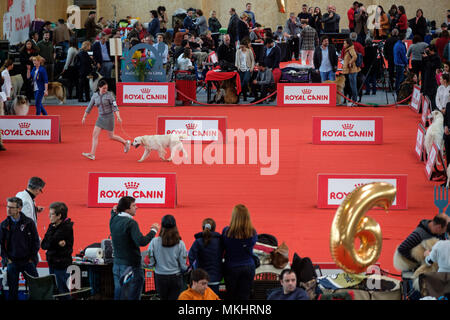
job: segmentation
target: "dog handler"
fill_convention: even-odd
[[[98,117],[93,132],[91,153],[82,153],[82,155],[92,160],[95,160],[95,153],[97,148],[99,135],[102,129],[108,131],[109,137],[112,140],[117,141],[123,144],[125,154],[129,151],[131,142],[129,140],[125,140],[121,137],[114,134],[114,113],[116,114],[118,123],[122,123],[122,119],[121,119],[114,95],[108,91],[108,83],[104,80],[100,80],[98,84],[98,89],[96,93],[94,93],[82,119],[82,124],[84,125],[87,116],[94,105],[98,107],[99,116]]]
[[[39,114],[47,115],[47,112],[44,107],[42,103],[43,97],[48,95],[48,78],[47,73],[45,69],[42,65],[43,65],[45,59],[38,55],[31,58],[34,65],[34,67],[31,71],[31,73],[29,69],[27,72],[27,79],[31,78],[33,83],[34,88],[36,111],[36,115],[41,115]]]

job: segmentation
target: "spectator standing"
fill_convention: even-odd
[[[275,44],[274,40],[270,37],[265,39],[264,46],[265,44],[264,53],[261,59],[263,60],[266,67],[272,70],[275,68],[279,68],[281,59],[281,49]]]
[[[78,92],[78,102],[86,102],[90,101],[90,93],[89,80],[87,77],[93,70],[93,62],[94,64],[93,58],[90,57],[88,53],[91,49],[91,43],[88,41],[84,41],[75,59],[76,63],[75,64],[78,69],[79,73],[79,78],[77,94]],[[85,97],[83,100],[83,96]]]
[[[187,257],[186,247],[179,234],[175,218],[171,215],[167,215],[162,218],[161,226],[162,226],[159,237],[153,239],[150,243],[149,250],[148,250],[150,261],[149,265],[155,268],[155,284],[156,290],[162,300],[177,300],[184,287],[183,274],[187,269],[186,261]]]
[[[217,51],[218,60],[221,65],[225,63],[225,64],[233,66],[235,65],[236,51],[235,47],[233,46],[231,42],[231,38],[229,34],[225,34],[223,38],[223,42],[219,47]]]
[[[333,10],[333,6],[332,5],[328,5],[327,8],[327,13],[324,14],[322,20],[322,21],[324,25],[324,30],[323,28],[324,33],[335,33],[337,20],[337,16]]]
[[[420,35],[415,35],[413,38],[412,43],[408,49],[407,54],[408,59],[411,59],[411,71],[417,75],[418,77],[423,74],[422,58],[425,48],[429,45],[425,42],[423,42],[423,37],[422,39]]]
[[[24,82],[25,90],[25,94],[29,102],[33,97],[33,91],[30,79],[27,78],[27,72],[33,68],[33,64],[30,58],[37,55],[37,51],[35,49],[31,40],[27,40],[24,45],[20,50],[20,56],[21,74]]]
[[[252,5],[251,3],[246,3],[246,10],[244,10],[244,12],[247,16],[251,18],[251,22],[254,27],[256,23],[256,20],[255,15],[253,11],[251,11]]]
[[[336,13],[336,6],[332,5],[332,7],[331,7],[334,14],[336,18],[335,23],[335,31],[333,32],[338,33],[339,33],[340,27],[339,28],[340,22],[340,15]]]
[[[396,26],[398,21],[399,15],[397,6],[394,4],[393,4],[390,9],[388,13],[388,17],[391,28],[392,29],[397,28],[398,31],[398,29]]]
[[[363,5],[360,5],[358,9],[355,14],[355,31],[357,35],[357,41],[362,45],[366,44],[365,43],[366,36],[368,31],[367,27],[368,17],[367,11]]]
[[[164,67],[167,64],[168,60],[169,51],[168,50],[168,46],[164,41],[164,35],[161,33],[157,35],[157,44],[156,42],[153,46],[159,51],[160,49],[162,53],[163,63]],[[158,48],[162,46],[163,50]]]
[[[42,40],[43,40],[43,36],[45,32],[49,32],[50,36],[49,38],[52,43],[53,39],[53,32],[51,28],[51,23],[50,21],[46,21],[42,27],[39,34],[39,41]]]
[[[444,50],[448,43],[450,38],[449,33],[447,30],[443,30],[445,31],[442,31],[440,36],[436,41],[436,46],[437,52],[442,62],[444,59]]]
[[[37,215],[43,211],[45,207],[36,206],[35,202],[35,198],[42,193],[45,186],[45,182],[41,178],[37,177],[31,177],[28,182],[27,187],[25,190],[17,193],[16,196],[22,200],[22,210],[21,208],[22,213],[33,221],[37,225]]]
[[[56,27],[54,30],[53,44],[58,46],[62,46],[64,49],[65,54],[68,51],[70,38],[71,36],[71,32],[67,26],[64,21],[64,19],[59,19]]]
[[[212,35],[212,39],[213,37],[215,43],[215,47],[218,48],[219,46],[219,33],[222,26],[220,22],[217,18],[216,15],[216,11],[212,10],[214,11],[211,11],[211,15],[209,19],[208,20],[208,25],[210,30],[213,34]]]
[[[267,299],[268,300],[310,300],[308,295],[304,289],[297,287],[297,279],[296,274],[293,270],[289,269],[284,269],[281,273],[279,277],[280,281],[282,287],[275,289],[271,291]]]
[[[3,267],[7,268],[7,282],[9,289],[8,300],[18,300],[18,292],[19,274],[26,272],[31,276],[38,277],[38,273],[36,268],[38,261],[38,253],[40,246],[39,237],[35,223],[29,218],[21,212],[23,206],[21,198],[16,197],[7,198],[7,218],[0,224],[0,244],[2,261]]]
[[[197,27],[199,37],[200,35],[204,35],[208,29],[208,27],[207,22],[202,10],[198,9],[200,10],[197,10],[197,17],[195,23],[195,24]]]
[[[321,45],[317,47],[314,52],[314,56],[313,60],[315,69],[319,70],[322,82],[329,80],[333,81],[336,79],[335,74],[337,67],[338,62],[337,53],[333,44],[329,44],[329,40],[328,36],[321,36]]]
[[[298,14],[298,18],[301,24],[306,23],[304,24],[309,24],[311,17],[310,13],[308,13],[308,6],[305,4],[303,4],[302,7],[302,11]]]
[[[1,87],[1,91],[3,91],[6,95],[7,100],[11,100],[12,96],[12,89],[13,89],[10,75],[10,71],[14,68],[14,64],[12,59],[7,59],[0,70],[0,75],[3,79],[3,84]]]
[[[294,56],[294,60],[299,60],[299,55],[300,49],[299,42],[299,38],[301,31],[301,26],[299,18],[295,16],[295,13],[291,12],[289,18],[286,22],[284,30],[284,34],[287,39],[288,37],[289,59],[293,58],[292,57],[292,53]]]
[[[144,39],[148,32],[144,29],[142,24],[138,21],[136,21],[133,26],[133,29],[128,33],[127,38],[127,39],[132,40],[130,39],[135,38],[141,41]],[[153,21],[156,21],[157,19],[158,18],[154,18]],[[150,25],[149,23],[149,27],[150,29]]]
[[[322,34],[322,17],[321,10],[319,7],[315,7],[309,23],[316,31],[319,36]]]
[[[446,112],[447,105],[450,101],[450,86],[449,88],[450,80],[450,76],[447,72],[447,74],[441,74],[440,79],[440,84],[441,84],[438,88],[436,96],[436,107],[445,114]]]
[[[78,97],[78,87],[79,71],[77,67],[76,69],[75,62],[75,58],[78,53],[78,45],[76,39],[72,39],[70,42],[70,47],[69,47],[65,64],[63,68],[62,76],[69,81],[67,86],[68,90],[68,94],[67,98],[72,100],[72,97]],[[74,86],[76,89],[77,95],[72,95]]]
[[[54,71],[54,63],[56,55],[54,47],[51,41],[50,40],[50,34],[47,30],[43,34],[43,40],[42,40],[38,42],[39,52],[40,56],[44,58],[45,62],[44,66],[47,72],[48,77],[49,81],[53,81]]]
[[[167,32],[167,24],[169,21],[165,6],[159,6],[157,9],[158,17],[160,28],[160,32],[163,33]]]
[[[178,298],[178,300],[220,300],[217,294],[209,287],[208,283],[210,280],[208,273],[204,270],[200,268],[193,270],[191,275],[189,288],[182,292]]]
[[[32,31],[30,34],[30,39],[32,42],[34,49],[38,52],[39,52],[39,48],[38,48],[37,44],[39,41],[39,33],[36,31]]]
[[[399,32],[398,29],[394,28],[391,33],[391,36],[386,40],[384,48],[384,55],[388,62],[389,81],[391,89],[393,88],[392,86],[394,82],[395,73],[394,54],[394,46],[398,39]]]
[[[86,30],[86,40],[91,42],[92,43],[94,42],[97,36],[102,30],[97,24],[95,20],[96,15],[96,11],[90,11],[88,17],[85,22],[84,27]]]
[[[74,240],[73,229],[73,223],[70,218],[67,217],[68,209],[64,202],[54,202],[49,207],[49,213],[50,223],[41,245],[42,250],[47,250],[46,257],[49,267],[49,273],[55,275],[59,293],[65,293],[69,292],[69,288],[67,286],[67,280],[69,276],[67,269],[72,263],[73,244]]]
[[[355,1],[347,12],[347,15],[349,23],[349,28],[350,32],[354,32],[355,30],[355,13],[358,9],[359,5],[359,1]]]
[[[197,34],[197,29],[195,24],[193,20],[193,10],[188,10],[187,12],[187,16],[184,18],[183,23],[183,27],[189,31],[189,33],[193,34]]]
[[[233,300],[249,300],[251,292],[253,280],[255,275],[255,263],[253,257],[253,248],[257,240],[257,233],[251,221],[248,209],[244,205],[240,204],[233,208],[230,225],[224,228],[222,234],[225,251],[224,260],[225,258],[224,270],[225,282],[228,299]]]
[[[404,75],[406,67],[408,66],[408,60],[406,56],[407,53],[405,44],[403,42],[405,36],[406,35],[401,33],[398,40],[394,46],[394,60],[396,76],[395,89],[397,93],[398,93],[400,86],[400,84],[404,81],[405,75]]]
[[[366,95],[370,95],[371,92],[373,96],[376,95],[377,87],[377,80],[380,67],[379,59],[377,58],[378,54],[376,46],[374,47],[371,39],[367,39],[366,42],[364,59],[364,66],[362,70],[363,74],[365,75],[365,79]]]
[[[239,49],[236,52],[235,64],[238,70],[239,75],[241,84],[243,97],[243,101],[247,101],[247,96],[248,86],[254,69],[255,63],[253,52],[248,48],[248,40],[245,40],[240,43]]]
[[[303,20],[302,24],[301,39],[301,45],[300,47],[301,51],[301,55],[302,65],[307,65],[307,60],[310,67],[314,67],[313,58],[315,48],[319,45],[319,40],[317,32]]]
[[[389,19],[382,6],[378,6],[377,9],[376,15],[373,21],[372,22],[375,28],[374,31],[374,37],[379,40],[382,39],[386,39],[388,33],[390,29]]]
[[[410,25],[413,35],[420,35],[422,39],[425,39],[425,37],[427,33],[427,22],[423,15],[423,13],[422,9],[418,9],[416,12],[416,17],[411,20]]]
[[[31,58],[34,66],[34,68],[30,71],[27,70],[27,78],[32,80],[33,85],[36,110],[36,115],[41,115],[39,114],[47,115],[47,112],[44,107],[42,103],[43,97],[48,95],[48,78],[46,70],[42,65],[44,60],[41,56],[36,56]]]
[[[398,8],[398,21],[396,25],[396,26],[398,29],[400,34],[406,34],[406,33],[408,26],[408,22],[405,9],[401,4]]]
[[[214,220],[210,218],[208,218],[202,221],[202,232],[195,234],[195,240],[190,249],[188,256],[190,265],[196,269],[200,268],[205,270],[210,277],[208,285],[216,294],[219,294],[219,284],[223,277],[222,264],[223,251],[224,253],[222,238],[220,233],[216,232],[216,224]]]
[[[344,54],[344,58],[343,67],[342,73],[347,76],[350,84],[351,90],[351,98],[353,101],[357,101],[358,94],[357,85],[357,76],[360,71],[360,67],[356,66],[357,54],[354,47],[353,42],[349,37],[344,42],[343,50]],[[350,106],[353,104],[349,103],[347,104]]]
[[[232,8],[229,10],[230,18],[227,30],[227,34],[229,34],[231,43],[234,47],[237,40],[237,36],[239,17],[237,14],[235,9],[233,8]]]
[[[108,37],[105,33],[101,33],[100,40],[95,42],[92,47],[93,53],[93,58],[99,72],[104,78],[109,79],[111,78],[111,73],[114,66],[113,59],[110,54],[110,45],[108,41]]]
[[[237,39],[240,44],[244,39],[249,39],[250,37],[249,27],[246,21],[248,17],[244,12],[240,18],[237,25]]]
[[[114,254],[113,274],[114,276],[114,300],[140,300],[144,284],[144,273],[141,263],[141,254],[140,247],[145,246],[154,238],[159,229],[159,225],[156,223],[152,224],[149,232],[144,236],[141,232],[138,224],[134,219],[138,210],[134,197],[125,196],[120,199],[118,203],[111,212],[110,224],[109,223]],[[128,297],[122,290],[123,285],[120,278],[130,271],[134,272],[128,292]]]
[[[423,55],[423,74],[421,90],[423,94],[428,96],[432,104],[432,109],[436,108],[435,99],[437,91],[438,86],[437,82],[435,78],[436,72],[439,72],[441,65],[441,61],[437,53],[436,46],[430,45],[425,51]]]
[[[161,32],[160,29],[160,22],[159,18],[158,13],[156,10],[152,10],[150,11],[152,18],[152,19],[148,25],[148,33],[152,35],[155,39],[156,37],[156,35]]]

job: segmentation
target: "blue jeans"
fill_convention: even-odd
[[[126,292],[126,296],[127,300],[140,300],[144,284],[144,270],[140,267],[133,267],[133,277],[129,282],[122,286],[120,283],[120,279],[126,270],[129,266],[125,265],[113,264],[114,288],[114,300],[124,300],[124,293],[122,289],[127,285]]]
[[[405,76],[404,77],[405,66],[401,65],[395,65],[396,77],[395,88],[396,92],[398,92],[401,84],[404,80]]]
[[[334,81],[336,80],[335,75],[335,73],[332,69],[331,71],[325,72],[320,72],[321,80],[323,82],[329,80]]]
[[[352,94],[351,99],[356,102],[358,101],[358,97],[357,82],[357,77],[358,73],[354,72],[356,73],[349,73],[348,76]]]
[[[41,111],[43,115],[47,115],[47,112],[44,107],[42,103],[42,102],[44,95],[44,91],[42,91],[38,90],[34,92],[35,96],[36,114],[36,115],[40,115],[41,113]]]
[[[252,286],[255,274],[255,265],[247,265],[231,268],[227,268],[225,271],[225,276],[224,276],[226,288],[227,296],[227,300],[249,300],[251,294]]]
[[[25,272],[34,277],[38,277],[38,273],[35,264],[30,262],[24,263],[20,263],[12,262],[7,264],[7,282],[9,289],[8,300],[18,300],[18,289],[19,275],[22,271],[22,275]]]
[[[99,72],[103,77],[108,79],[111,78],[111,74],[113,67],[114,66],[112,61],[102,62]]]
[[[67,279],[69,278],[69,274],[67,272],[67,268],[65,269],[55,269],[51,267],[49,267],[49,273],[55,275],[58,289],[59,293],[65,293],[69,292],[69,290],[67,286]]]

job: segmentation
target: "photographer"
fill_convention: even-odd
[[[373,95],[376,95],[377,87],[377,82],[378,72],[380,68],[379,59],[377,59],[378,52],[378,47],[374,46],[372,40],[366,39],[365,54],[363,58],[364,62],[364,68],[361,70],[365,77],[366,95],[370,95],[371,91]]]
[[[426,48],[422,56],[423,58],[423,69],[422,88],[421,90],[423,94],[428,96],[432,103],[432,108],[433,110],[437,108],[435,99],[437,91],[438,86],[435,77],[436,72],[440,69],[441,65],[441,60],[437,54],[436,45],[431,45]]]

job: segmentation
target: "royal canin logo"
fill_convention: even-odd
[[[124,184],[127,189],[138,189],[138,188],[140,184],[136,182],[128,182],[124,183]]]
[[[190,123],[185,125],[188,131],[189,130],[195,130],[198,126],[198,125],[194,123]]]
[[[18,124],[21,129],[26,129],[30,128],[31,124],[32,123],[25,122],[21,122]]]
[[[354,128],[354,124],[352,124],[346,123],[348,124],[343,124],[342,127],[344,130],[352,130]]]
[[[151,89],[149,88],[144,88],[140,90],[142,92],[140,93],[147,94],[151,93]]]
[[[312,90],[310,89],[303,89],[302,92],[303,94],[307,95],[312,93]]]

